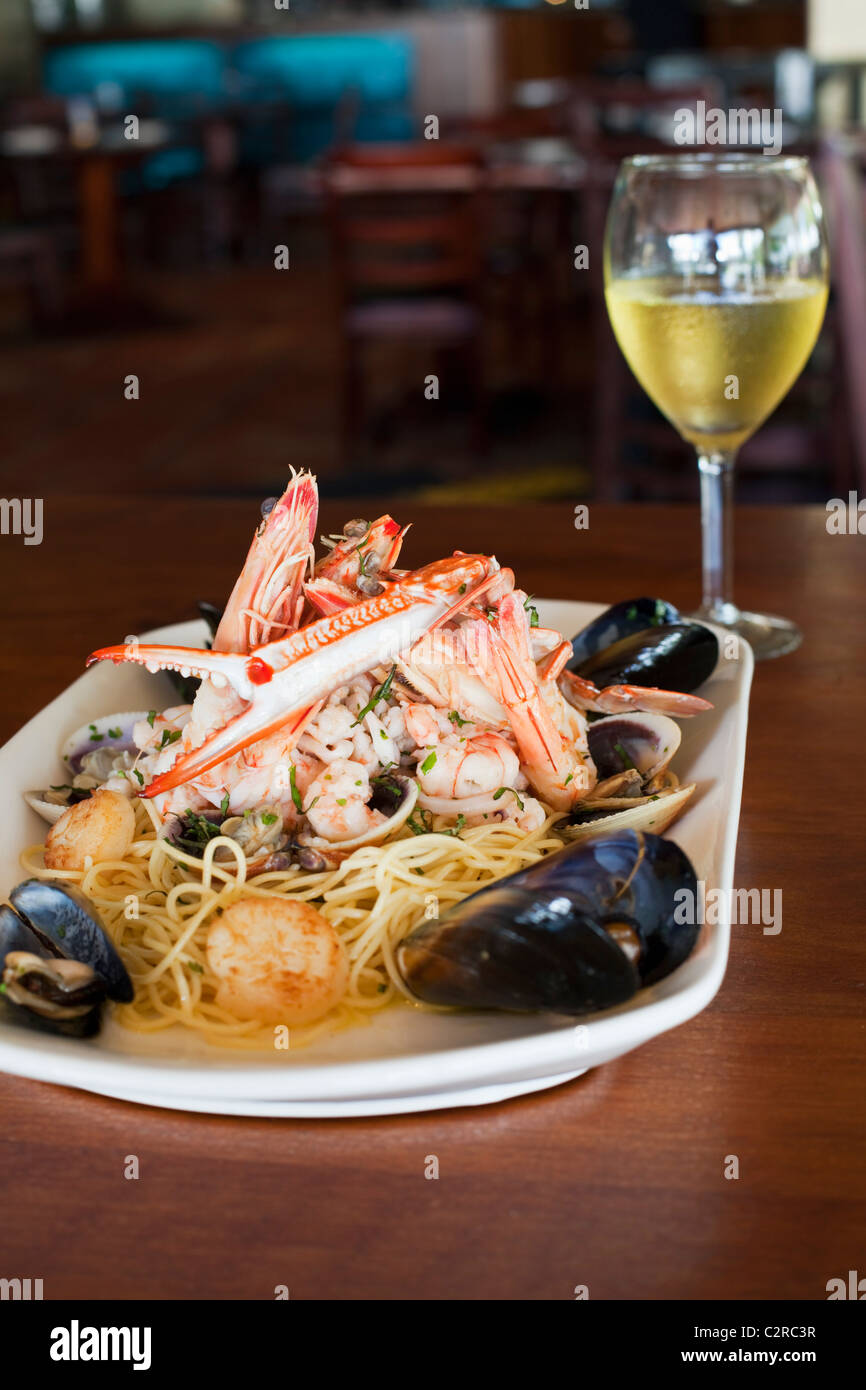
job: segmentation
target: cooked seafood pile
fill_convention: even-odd
[[[348,524],[315,552],[318,510],[316,481],[306,472],[294,476],[280,499],[268,499],[244,566],[223,613],[212,611],[212,645],[200,649],[132,642],[99,650],[89,660],[131,662],[168,673],[188,691],[185,701],[163,709],[133,711],[95,719],[69,736],[62,749],[63,781],[26,796],[48,823],[44,862],[49,871],[84,871],[91,864],[121,860],[130,852],[140,797],[158,810],[161,837],[189,856],[201,859],[210,841],[224,836],[247,858],[247,878],[261,871],[325,871],[361,847],[385,843],[398,833],[459,835],[495,823],[532,834],[556,812],[566,849],[538,865],[471,896],[437,922],[423,924],[406,938],[397,963],[413,997],[436,1003],[578,1012],[619,1002],[658,974],[657,955],[672,969],[694,944],[670,926],[672,908],[657,895],[694,875],[684,855],[656,837],[685,806],[695,787],[680,785],[671,765],[681,741],[678,720],[711,708],[693,692],[713,671],[718,657],[716,637],[659,599],[637,598],[611,607],[573,639],[542,625],[532,599],[494,557],[459,552],[413,571],[397,568],[406,528],[387,516]],[[339,940],[319,915],[315,952],[308,940],[311,923],[287,906],[249,913],[242,901],[211,929],[207,958],[240,1017],[285,1018],[285,999],[244,1016],[243,956],[305,950],[319,1013],[334,1005],[348,974]],[[107,990],[92,958],[94,935],[75,959],[93,980],[46,955],[38,923],[23,910],[6,909],[6,1003],[35,1008],[26,991],[93,1022],[89,989],[101,999]],[[599,831],[611,831],[605,856],[595,848]],[[222,838],[216,859],[235,857]],[[80,1003],[69,1004],[65,992],[84,990]],[[310,1017],[309,1000],[295,1011],[300,1020]],[[8,954],[31,957],[24,968]]]
[[[215,631],[212,650],[130,644],[99,650],[90,660],[128,661],[201,679],[192,703],[98,719],[72,735],[63,751],[67,781],[28,798],[46,819],[58,821],[48,840],[48,866],[75,868],[91,844],[121,843],[132,830],[120,798],[147,797],[159,807],[166,836],[193,851],[218,832],[238,841],[251,861],[283,867],[290,856],[309,867],[387,838],[404,823],[420,834],[442,816],[461,829],[492,820],[511,821],[528,832],[542,823],[549,807],[572,817],[574,834],[604,815],[628,816],[621,824],[661,831],[681,808],[693,788],[679,788],[669,768],[681,740],[676,719],[710,708],[691,692],[712,671],[718,654],[715,637],[659,600],[641,599],[616,605],[572,640],[541,625],[531,599],[493,557],[458,553],[412,572],[395,568],[405,532],[392,518],[350,521],[316,561],[313,545],[317,515],[316,483],[304,473],[295,477],[280,500],[267,502],[246,563]],[[116,794],[98,810],[74,808],[98,791]]]

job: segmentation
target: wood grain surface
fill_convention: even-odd
[[[783,930],[768,937],[756,926],[735,927],[728,973],[717,999],[699,1018],[567,1086],[492,1107],[386,1119],[309,1122],[207,1117],[146,1108],[19,1079],[0,1077],[0,1276],[43,1278],[45,1298],[269,1299],[283,1283],[295,1299],[570,1299],[583,1283],[593,1299],[826,1299],[826,1281],[864,1267],[864,1105],[863,712],[866,708],[864,538],[827,535],[824,509],[754,508],[737,516],[737,598],[749,606],[781,612],[802,624],[806,639],[797,654],[757,668],[753,694],[736,883],[783,891]],[[87,651],[156,624],[189,616],[196,597],[222,602],[242,561],[258,511],[254,500],[69,498],[47,498],[43,545],[0,537],[4,601],[0,733],[5,739],[79,673]],[[571,507],[550,505],[468,509],[393,504],[396,516],[416,521],[404,553],[410,564],[459,548],[495,552],[535,594],[601,601],[652,593],[687,608],[697,600],[698,526],[693,508],[592,505],[589,530],[575,530]],[[321,530],[372,507],[324,504]],[[140,1180],[124,1180],[124,1158],[139,1156]],[[739,1180],[724,1179],[726,1155],[739,1157]],[[425,1158],[438,1156],[440,1179],[425,1180]]]

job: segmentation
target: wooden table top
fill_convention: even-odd
[[[784,929],[768,937],[757,927],[735,927],[727,976],[716,1000],[700,1017],[570,1084],[493,1107],[354,1121],[262,1120],[200,1116],[137,1106],[10,1077],[0,1077],[0,1169],[4,1185],[0,1276],[43,1277],[45,1298],[272,1298],[275,1284],[288,1284],[292,1298],[568,1298],[584,1283],[593,1299],[824,1298],[827,1280],[862,1266],[864,1224],[864,990],[862,882],[866,595],[863,538],[827,535],[824,509],[753,508],[737,516],[737,595],[743,603],[792,616],[807,634],[798,653],[758,667],[753,692],[736,883],[783,890]],[[223,599],[245,552],[258,509],[256,500],[47,498],[43,545],[28,548],[14,535],[0,538],[4,594],[0,735],[7,737],[78,674],[87,651],[149,626],[191,615],[189,599]],[[597,601],[656,593],[687,609],[696,600],[699,536],[692,508],[592,505],[589,530],[575,530],[569,505],[462,509],[394,504],[395,515],[416,521],[404,554],[412,564],[459,547],[496,552],[531,592]],[[322,531],[371,507],[324,504]],[[128,1154],[140,1158],[140,1180],[122,1176]],[[725,1180],[726,1155],[739,1157],[739,1180]],[[425,1180],[425,1158],[439,1157],[439,1181]]]

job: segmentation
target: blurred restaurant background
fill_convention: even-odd
[[[324,495],[406,494],[476,503],[519,498],[696,498],[694,457],[632,379],[610,334],[602,291],[602,230],[618,162],[624,155],[673,148],[674,112],[688,106],[782,109],[784,152],[811,156],[829,217],[833,283],[828,317],[806,373],[741,456],[737,495],[744,501],[820,501],[866,486],[866,0],[502,0],[498,3],[283,0],[1,0],[0,16],[0,434],[5,492],[279,493],[289,464],[317,472]]]

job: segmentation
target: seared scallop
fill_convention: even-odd
[[[65,811],[50,830],[46,840],[45,863],[48,868],[66,870],[84,870],[87,857],[94,863],[125,858],[132,844],[135,832],[135,816],[131,802],[121,793],[100,789],[87,799],[75,804]]]
[[[309,1024],[333,1009],[345,992],[348,981],[348,959],[338,935],[323,915],[307,903],[254,897],[237,900],[208,930],[207,951],[208,964],[219,980],[216,1003],[239,1019],[294,1026]]]

